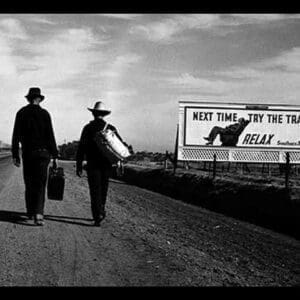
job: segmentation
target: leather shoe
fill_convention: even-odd
[[[39,226],[43,226],[44,224],[44,222],[43,215],[39,214],[36,214],[34,218],[35,224],[35,225]]]

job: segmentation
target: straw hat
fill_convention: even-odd
[[[96,112],[102,115],[107,115],[111,113],[111,111],[106,108],[103,102],[99,101],[95,103],[94,108],[88,108],[88,110],[92,112]]]

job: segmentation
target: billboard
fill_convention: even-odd
[[[273,162],[283,162],[286,151],[291,152],[295,162],[299,161],[300,143],[300,106],[276,105],[246,104],[199,102],[179,102],[179,160],[197,160],[195,153],[201,151],[206,151],[209,158],[199,160],[210,160],[212,154],[219,154],[219,158],[226,161]],[[193,150],[194,155],[189,159],[188,155],[184,157],[183,152]]]

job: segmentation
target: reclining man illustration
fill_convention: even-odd
[[[21,142],[22,148],[23,175],[25,186],[25,200],[28,219],[34,221],[35,225],[40,226],[44,226],[44,216],[45,194],[48,170],[48,166],[52,157],[54,166],[57,164],[58,152],[52,125],[51,117],[48,111],[41,107],[40,104],[45,98],[41,93],[41,89],[37,87],[31,87],[28,93],[25,97],[29,103],[18,111],[16,115],[12,139],[12,154],[13,162],[16,167],[20,167],[21,161],[19,151],[19,145]]]
[[[245,120],[244,118],[239,118],[237,123],[235,123],[224,128],[217,126],[213,127],[208,136],[203,138],[208,141],[205,145],[213,145],[214,142],[218,135],[220,136],[220,141],[222,142],[222,146],[226,146],[230,147],[231,146],[235,147],[238,143],[239,137],[246,127],[250,122],[249,120]]]

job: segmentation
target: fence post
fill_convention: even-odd
[[[214,154],[213,157],[213,179],[215,179],[216,175],[216,154]]]
[[[244,175],[244,163],[241,163],[241,169],[240,167],[241,173],[241,175]]]
[[[264,174],[265,163],[263,163],[262,166],[262,174]]]
[[[268,175],[270,178],[272,174],[269,162],[267,165],[268,167]]]
[[[168,156],[168,151],[166,151],[165,155],[164,168],[165,169],[169,168],[168,167],[168,160],[169,154]]]
[[[290,167],[290,154],[288,151],[286,154],[286,161],[285,176],[285,187],[288,192],[289,192],[289,183]]]
[[[179,124],[177,124],[177,128],[176,135],[175,144],[174,159],[173,170],[173,174],[177,173],[176,172],[178,160],[178,145],[179,129]]]

